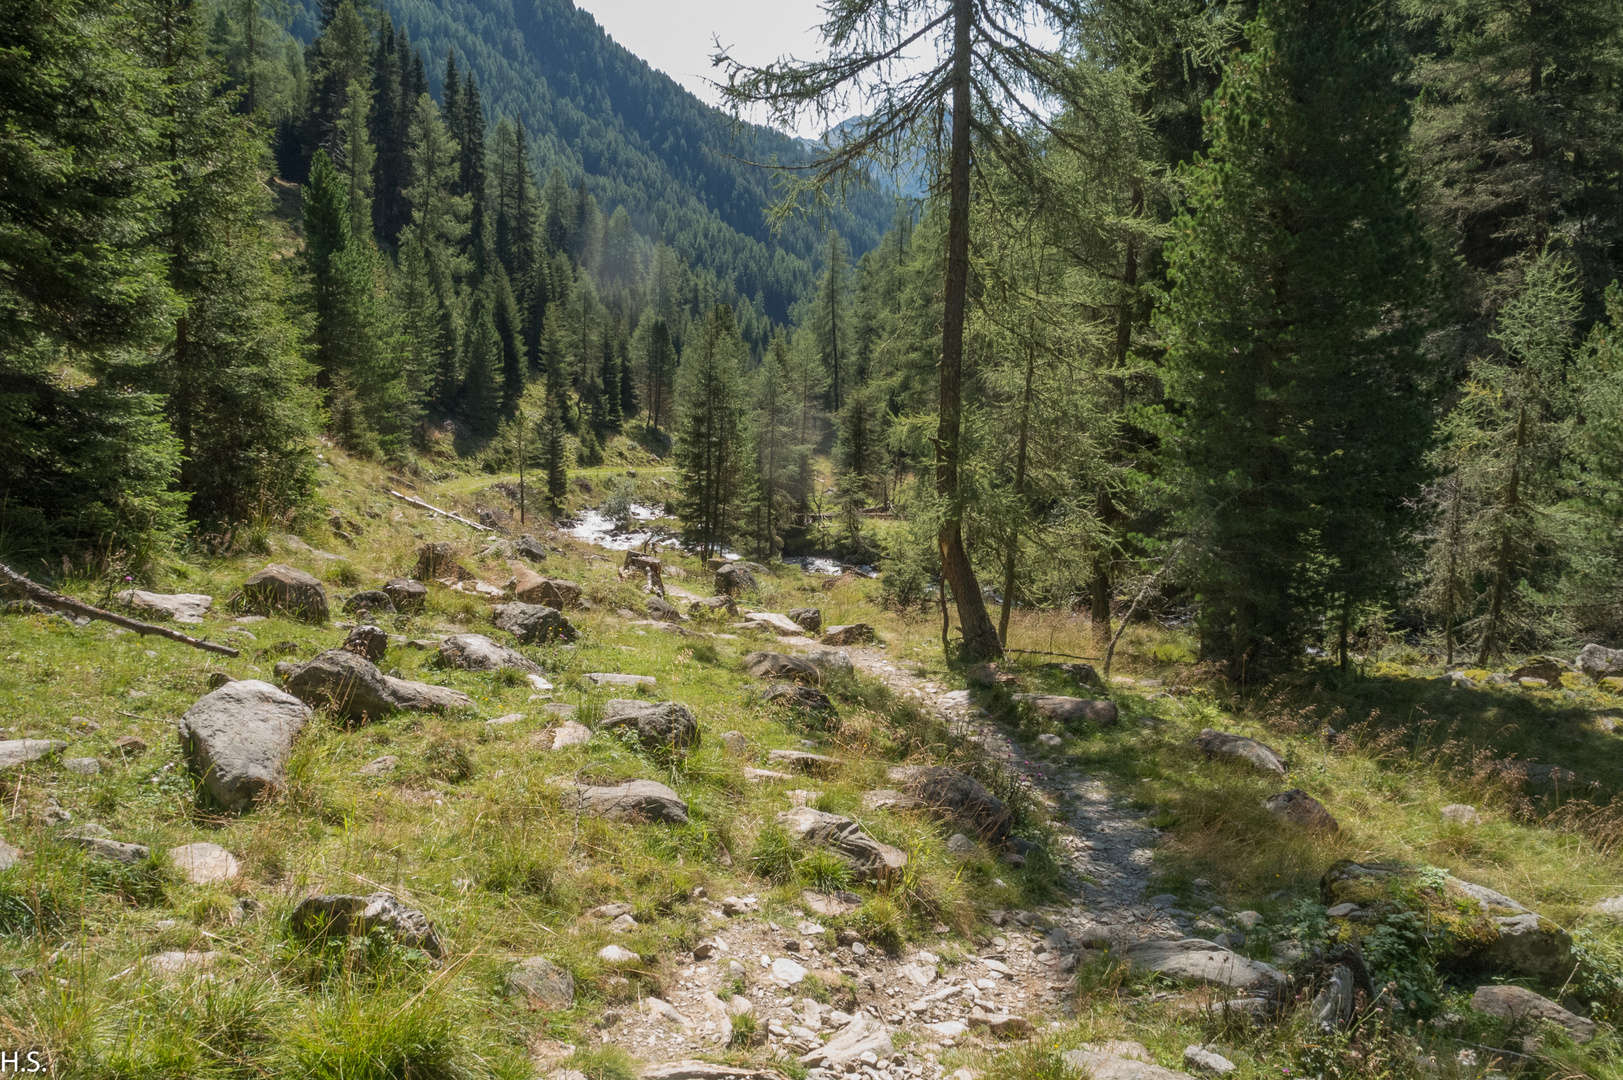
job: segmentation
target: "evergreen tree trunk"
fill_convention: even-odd
[[[1505,520],[1497,548],[1489,608],[1484,624],[1484,630],[1476,661],[1482,667],[1498,649],[1507,594],[1511,586],[1512,531],[1515,519],[1520,514],[1520,493],[1519,488],[1522,459],[1527,439],[1527,410],[1525,405],[1518,410],[1517,433],[1503,512]]]
[[[963,345],[967,295],[970,179],[970,33],[973,14],[971,0],[954,0],[954,37],[948,227],[944,290],[944,310],[939,391],[939,420],[935,442],[937,491],[945,503],[938,538],[944,580],[953,590],[963,637],[963,659],[973,662],[1001,655],[1001,649],[964,544],[961,525],[963,511],[959,472],[962,396]]]

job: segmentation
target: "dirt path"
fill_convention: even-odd
[[[855,666],[882,681],[893,691],[944,717],[954,730],[981,744],[989,753],[1007,762],[1046,807],[1055,826],[1059,848],[1051,853],[1065,871],[1065,881],[1073,897],[1068,908],[1044,909],[1043,914],[1069,931],[1073,940],[1106,939],[1115,944],[1150,938],[1183,936],[1186,931],[1170,914],[1146,902],[1157,832],[1111,788],[1108,778],[1084,773],[1051,759],[996,722],[971,702],[969,691],[948,691],[892,661],[881,648],[847,649]]]

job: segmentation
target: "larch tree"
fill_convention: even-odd
[[[867,119],[843,142],[830,146],[803,170],[802,190],[853,180],[875,164],[892,169],[922,149],[948,206],[943,256],[935,482],[940,503],[938,542],[942,573],[957,605],[965,659],[980,660],[1002,652],[963,538],[964,497],[960,477],[964,366],[964,330],[968,289],[972,148],[1021,166],[1031,158],[1027,134],[1048,127],[1043,102],[1072,97],[1080,71],[1063,56],[1030,43],[1034,22],[1061,30],[1082,20],[1084,5],[1076,0],[829,0],[821,30],[828,55],[809,62],[786,57],[762,67],[749,67],[722,50],[714,60],[727,74],[723,95],[738,110],[765,105],[773,121],[793,130],[807,116],[828,122],[842,112],[856,92],[867,97]],[[915,50],[926,54],[926,63],[916,65]]]

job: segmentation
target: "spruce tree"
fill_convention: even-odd
[[[429,295],[423,299],[424,308],[408,317],[420,338],[417,344],[433,373],[430,382],[432,403],[443,411],[453,407],[463,379],[459,326],[461,302],[457,291],[468,265],[459,252],[467,233],[468,199],[453,193],[458,171],[458,148],[446,130],[438,108],[426,92],[418,97],[411,126],[408,185],[404,193],[412,214],[408,227],[413,248],[421,253]]]
[[[474,431],[486,434],[495,430],[502,406],[503,386],[502,342],[497,330],[491,284],[487,283],[475,290],[466,320],[465,339],[462,349],[466,370],[459,396],[460,411]]]
[[[743,347],[730,306],[720,304],[709,313],[704,329],[683,355],[676,382],[677,423],[674,449],[678,473],[679,503],[684,542],[693,547],[706,559],[722,550],[737,531],[735,513],[743,479],[743,414],[739,382]]]
[[[1350,614],[1390,586],[1427,436],[1428,392],[1417,339],[1426,261],[1402,160],[1409,117],[1401,81],[1404,69],[1386,5],[1340,0],[1305,7],[1282,0],[1265,0],[1247,34],[1253,48],[1232,61],[1207,112],[1212,151],[1189,172],[1189,201],[1169,247],[1167,391],[1175,418],[1171,439],[1189,491],[1190,584],[1197,595],[1203,654],[1253,678],[1298,662],[1316,619],[1333,610],[1343,658]]]
[[[262,514],[278,514],[296,506],[313,488],[314,460],[310,444],[317,409],[297,329],[287,316],[292,300],[286,272],[274,254],[285,241],[269,217],[269,197],[258,175],[263,148],[248,119],[235,113],[232,95],[220,95],[218,68],[207,55],[197,0],[148,0],[145,42],[167,78],[169,107],[164,115],[172,181],[162,240],[172,286],[184,306],[150,374],[152,387],[165,395],[167,415],[184,453],[178,484],[190,497],[190,515],[210,531]]]
[[[823,278],[815,301],[816,313],[813,323],[830,391],[829,408],[837,416],[845,406],[847,391],[843,380],[850,343],[847,339],[847,265],[845,248],[837,232],[830,229]]]
[[[677,365],[677,355],[666,320],[657,314],[644,319],[638,326],[635,346],[643,376],[643,398],[647,405],[649,426],[657,432],[666,421],[673,379]]]
[[[161,341],[177,310],[160,250],[146,241],[164,227],[162,213],[171,198],[169,173],[153,163],[165,159],[159,115],[167,98],[160,72],[142,64],[129,46],[140,34],[123,7],[98,0],[30,0],[12,6],[0,30],[0,160],[5,161],[0,207],[7,242],[0,246],[0,447],[0,546],[8,559],[123,552],[136,567],[179,532],[186,499],[173,489],[181,450],[161,412],[161,400],[138,386],[141,353]]]

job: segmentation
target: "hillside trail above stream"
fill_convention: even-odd
[[[1052,921],[1067,928],[1073,939],[1102,938],[1117,946],[1147,939],[1185,936],[1170,914],[1146,902],[1152,874],[1153,850],[1159,834],[1115,787],[1112,776],[1086,773],[1046,758],[972,702],[970,691],[949,691],[893,661],[878,647],[847,648],[854,666],[885,684],[894,693],[940,716],[954,732],[979,744],[1018,776],[1047,811],[1056,842],[1050,853],[1061,870],[1062,888],[1070,895],[1069,907],[1045,912]]]

